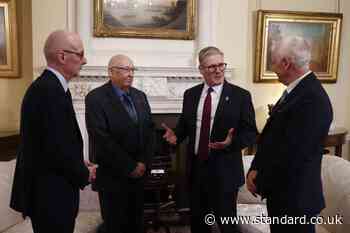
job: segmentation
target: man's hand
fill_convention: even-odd
[[[256,198],[257,187],[256,189],[255,181],[258,173],[257,170],[252,170],[248,173],[246,181],[247,187],[247,188]]]
[[[209,144],[209,148],[213,149],[217,149],[218,150],[223,149],[230,145],[232,142],[233,135],[234,131],[234,128],[230,128],[228,132],[227,136],[225,140],[220,142],[210,142]]]
[[[173,130],[170,128],[164,123],[161,124],[161,125],[166,131],[164,135],[163,134],[163,138],[170,144],[175,145],[177,144],[177,138]]]
[[[144,163],[140,162],[138,162],[136,168],[130,173],[130,177],[137,178],[142,177],[144,174],[146,170],[146,167]]]
[[[96,170],[98,166],[98,165],[95,164],[90,162],[90,161],[85,160],[84,162],[89,171],[89,177],[88,181],[91,183],[92,182],[96,179]]]

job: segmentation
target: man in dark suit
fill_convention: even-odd
[[[21,110],[21,124],[20,128],[21,140],[20,150],[18,154],[10,206],[14,209],[30,217],[34,233],[45,233],[49,232],[66,233],[73,233],[75,222],[79,207],[79,189],[83,189],[92,178],[94,167],[88,168],[83,159],[83,143],[78,124],[76,120],[68,85],[68,81],[77,75],[82,65],[86,63],[82,42],[78,34],[62,31],[55,31],[49,35],[45,45],[44,51],[47,62],[47,67],[40,77],[35,80],[28,89],[24,97]]]
[[[144,179],[145,173],[153,153],[154,135],[154,125],[152,119],[150,107],[147,99],[145,93],[135,88],[131,87],[135,68],[132,62],[127,56],[121,55],[116,55],[110,59],[108,66],[108,74],[111,80],[104,85],[91,91],[86,98],[86,123],[91,144],[90,152],[94,153],[94,157],[98,166],[96,177],[96,187],[98,191],[105,224],[105,228],[108,233],[126,233],[128,232],[139,233],[143,232]]]
[[[332,118],[332,107],[328,96],[314,73],[309,70],[309,64],[311,56],[311,48],[307,41],[299,37],[287,37],[278,42],[272,50],[272,69],[278,76],[279,81],[287,86],[285,93],[271,111],[270,116],[261,134],[256,154],[247,177],[248,188],[251,192],[260,194],[263,198],[267,197],[267,205],[269,216],[274,217],[280,217],[284,216],[310,218],[317,215],[325,207],[321,179],[321,162],[323,149],[322,145],[328,133]],[[291,225],[271,224],[271,233],[289,232],[294,233],[312,233],[316,231],[313,224],[301,224],[297,222]]]
[[[184,95],[182,112],[174,132],[164,124],[166,131],[164,138],[172,144],[181,143],[184,139],[189,138],[187,150],[187,172],[189,180],[190,190],[191,224],[191,233],[197,233],[211,232],[211,227],[205,223],[205,216],[213,212],[217,219],[221,216],[236,216],[236,201],[238,188],[244,184],[244,177],[241,150],[247,146],[255,143],[256,133],[255,115],[249,92],[224,80],[224,73],[226,66],[223,53],[217,47],[206,47],[199,52],[199,69],[204,79],[204,83],[196,86],[185,91]],[[222,233],[232,233],[238,231],[237,226],[231,224],[223,225],[217,220]]]

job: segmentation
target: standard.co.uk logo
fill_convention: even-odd
[[[219,222],[224,225],[227,224],[332,224],[330,225],[337,224],[343,224],[343,219],[341,215],[330,216],[326,217],[320,216],[316,216],[309,218],[305,216],[298,217],[292,216],[287,216],[287,215],[280,217],[270,217],[263,214],[259,216],[252,216],[220,217]],[[215,214],[207,214],[204,219],[205,223],[210,226],[216,224]]]

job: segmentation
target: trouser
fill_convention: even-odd
[[[274,194],[276,195],[272,195],[267,198],[267,208],[269,217],[277,217],[280,221],[281,222],[274,221],[275,224],[270,224],[270,227],[271,233],[282,233],[280,232],[287,233],[315,233],[315,225],[311,224],[302,224],[298,223],[294,224],[285,224],[281,221],[283,217],[286,218],[286,216],[289,217],[304,217],[304,216],[293,214],[294,213],[290,210],[289,210],[286,204],[288,200],[285,200],[284,195],[278,194]],[[312,217],[313,216],[308,216],[308,218]]]
[[[232,217],[237,215],[236,206],[237,190],[235,190],[228,192],[211,187],[210,182],[210,175],[208,167],[208,161],[203,161],[196,159],[193,165],[193,175],[191,184],[190,197],[191,221],[191,233],[211,233],[211,225],[206,224],[205,219],[208,214],[213,214],[220,229],[221,233],[234,233],[239,232],[236,224],[221,224],[220,217]]]
[[[101,199],[101,207],[103,211],[103,215],[106,233],[129,233],[127,232],[139,233],[143,232],[144,189],[143,183],[139,180],[135,180],[129,179],[126,185],[117,190],[109,191],[111,190],[99,190],[99,194]]]

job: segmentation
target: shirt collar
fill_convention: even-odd
[[[216,94],[220,94],[221,91],[223,87],[223,82],[222,84],[211,86],[211,87]],[[204,83],[203,93],[207,93],[207,91],[209,88],[208,84],[206,83]]]
[[[112,83],[112,85],[113,89],[117,96],[121,98],[124,94],[128,94],[126,92],[121,89],[117,86]]]
[[[64,89],[65,93],[68,89],[68,83],[66,79],[65,79],[63,75],[56,70],[50,67],[45,68],[55,74],[56,78],[57,77],[61,84]]]
[[[286,90],[288,93],[288,94],[298,85],[300,81],[312,72],[313,71],[308,71],[305,73],[297,79],[292,82],[287,86]]]

